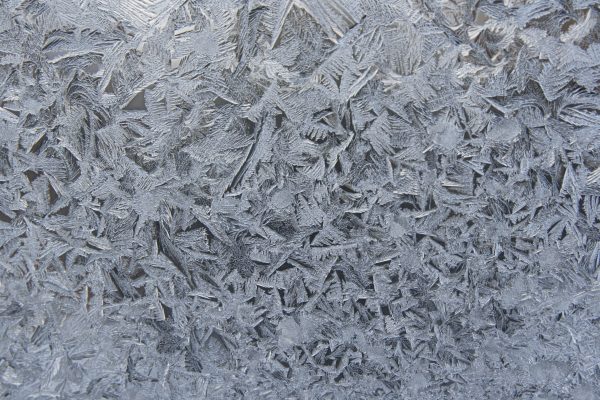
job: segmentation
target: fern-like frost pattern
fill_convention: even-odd
[[[0,0],[0,397],[8,399],[566,399],[600,399],[600,57],[599,1],[589,0]]]

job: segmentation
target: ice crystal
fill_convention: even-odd
[[[0,0],[0,396],[11,399],[600,399],[600,96],[599,1],[589,0]]]

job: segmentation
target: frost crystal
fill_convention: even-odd
[[[0,0],[0,398],[18,399],[600,399],[600,31],[599,0]]]

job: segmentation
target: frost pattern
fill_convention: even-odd
[[[599,1],[589,0],[0,0],[0,396],[11,399],[466,399],[600,399],[600,224],[600,80]]]

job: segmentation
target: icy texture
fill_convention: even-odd
[[[0,2],[0,397],[10,399],[599,399],[600,374],[600,96],[599,0],[5,0]]]

